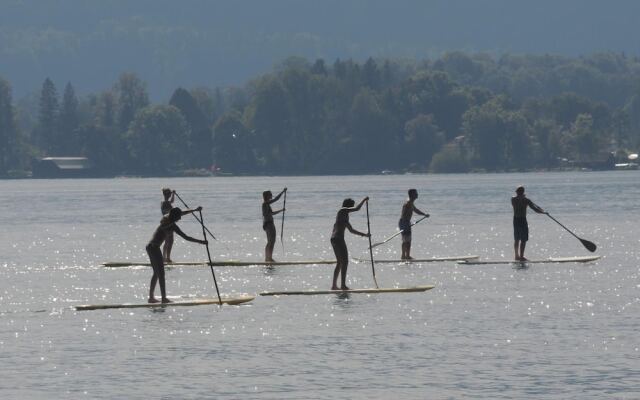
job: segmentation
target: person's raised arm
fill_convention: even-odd
[[[185,234],[178,226],[174,224],[174,229],[173,227],[174,232],[184,239],[184,240],[205,245],[208,244],[208,241],[199,239],[193,238]]]
[[[176,193],[175,190],[172,190],[171,195],[171,197],[169,201],[172,205],[174,202]]]
[[[286,186],[282,191],[268,202],[268,204],[271,204],[279,200],[283,194],[287,191],[287,190]],[[275,214],[274,212],[273,214]]]
[[[352,233],[361,236],[365,237],[369,237],[369,234],[358,231],[353,228],[350,223],[346,223],[346,228]]]
[[[369,199],[368,195],[367,197],[363,198],[357,206],[350,208],[347,209],[349,213],[350,212],[354,212],[360,210],[362,206],[365,202],[369,200]]]

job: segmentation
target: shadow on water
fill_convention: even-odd
[[[274,277],[278,275],[278,272],[276,267],[272,266],[265,266],[263,271],[263,275],[271,277]]]
[[[516,262],[512,267],[512,269],[517,270],[527,270],[531,267],[530,266],[528,263],[524,262]]]
[[[334,300],[333,301],[333,305],[341,309],[345,310],[351,308],[351,294],[349,293],[337,293]]]

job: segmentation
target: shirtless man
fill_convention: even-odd
[[[168,188],[163,188],[162,191],[164,199],[161,203],[161,212],[163,216],[168,214],[172,208],[172,205],[175,199],[175,192]],[[173,232],[170,232],[164,242],[162,253],[163,257],[165,263],[172,263],[171,256],[171,252],[174,240]]]
[[[273,211],[271,207],[271,204],[279,200],[282,195],[287,191],[286,186],[275,198],[270,191],[264,191],[263,194],[262,213],[263,217],[263,230],[265,231],[267,238],[267,243],[265,247],[265,262],[276,262],[273,258],[273,251],[276,239],[276,230],[273,218],[273,215],[286,211],[284,209]]]
[[[162,218],[146,248],[153,270],[153,274],[151,279],[148,302],[153,303],[159,302],[154,295],[156,283],[159,282],[162,298],[162,303],[172,302],[166,297],[164,261],[160,247],[164,240],[165,241],[169,234],[174,232],[180,236],[185,240],[206,245],[207,241],[193,238],[182,232],[176,223],[184,215],[199,211],[203,208],[199,207],[195,209],[183,211],[178,208],[172,208],[169,213]]]
[[[514,241],[515,261],[528,261],[524,256],[525,247],[528,240],[528,223],[526,217],[526,210],[528,206],[537,213],[546,213],[544,210],[536,205],[525,196],[525,189],[523,186],[519,186],[516,190],[516,196],[511,197],[511,201],[514,212],[513,222],[514,234]]]
[[[331,237],[331,242],[337,261],[333,276],[333,281],[331,290],[350,290],[346,285],[346,278],[348,262],[348,250],[344,236],[345,229],[348,229],[351,233],[366,237],[371,236],[367,233],[359,232],[352,227],[349,221],[349,213],[360,210],[365,201],[368,201],[369,197],[365,197],[358,205],[354,207],[355,203],[353,199],[348,198],[343,201],[342,207],[337,214]],[[339,274],[341,274],[341,288],[337,287],[337,279]]]
[[[412,235],[411,228],[411,218],[414,211],[418,214],[429,218],[429,214],[422,212],[414,205],[414,201],[419,197],[416,189],[409,189],[408,194],[409,198],[403,205],[400,219],[398,224],[399,228],[402,232],[402,248],[401,246],[402,253],[401,260],[411,260],[412,258],[410,255]]]

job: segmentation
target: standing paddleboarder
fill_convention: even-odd
[[[263,219],[263,230],[265,231],[267,238],[267,243],[265,247],[265,262],[276,262],[273,258],[273,251],[276,239],[276,230],[273,218],[273,216],[286,210],[284,208],[276,211],[272,211],[271,204],[279,200],[282,195],[287,191],[286,187],[276,196],[274,198],[271,191],[264,191],[263,194],[262,213]]]
[[[529,207],[537,213],[545,213],[544,210],[536,205],[525,196],[525,188],[522,186],[518,186],[516,190],[516,196],[511,197],[511,202],[514,213],[513,219],[514,237],[514,241],[515,261],[528,261],[524,256],[525,247],[528,240],[528,223],[526,217],[526,212],[527,206]]]
[[[162,192],[164,199],[161,203],[161,212],[163,216],[167,215],[171,211],[175,197],[175,191],[168,188],[163,188]],[[164,263],[172,263],[171,256],[171,252],[174,240],[173,232],[170,232],[165,239],[162,251]]]
[[[159,302],[154,295],[156,283],[159,281],[162,299],[162,303],[172,302],[166,296],[164,260],[160,247],[170,234],[174,232],[186,240],[205,245],[209,242],[205,240],[201,240],[190,237],[181,231],[176,222],[180,220],[182,216],[202,210],[202,206],[195,209],[183,211],[178,208],[172,208],[161,220],[146,248],[153,271],[150,285],[148,303],[155,303]]]
[[[416,189],[408,189],[408,200],[403,205],[398,225],[402,233],[402,243],[401,247],[402,253],[401,260],[411,260],[412,258],[410,255],[412,236],[411,223],[411,218],[414,211],[415,213],[429,218],[429,214],[423,212],[416,207],[414,203],[418,197],[418,193]]]
[[[348,263],[348,250],[344,236],[345,229],[348,229],[351,233],[366,237],[371,236],[367,233],[359,232],[352,227],[349,221],[349,213],[360,210],[362,206],[369,198],[365,197],[358,205],[354,207],[355,203],[353,199],[348,198],[343,201],[342,207],[337,214],[331,237],[331,242],[337,261],[333,276],[333,281],[331,290],[350,290],[346,285],[346,278]],[[337,287],[337,280],[339,273],[341,276],[341,287]]]

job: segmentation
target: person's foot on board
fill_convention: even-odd
[[[172,301],[167,298],[162,298],[162,303],[172,303]]]
[[[331,289],[332,290],[341,290],[336,286],[332,286]]]
[[[350,290],[350,288],[345,285],[341,287],[340,290]]]
[[[148,303],[159,303],[159,299],[158,301],[157,299],[152,297],[153,298],[149,298],[148,300]]]

